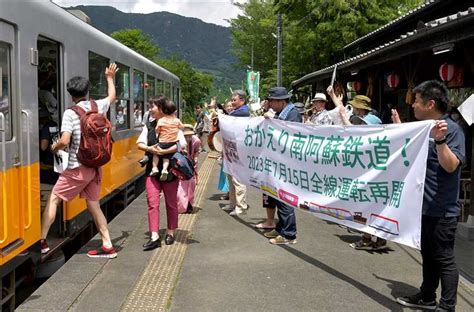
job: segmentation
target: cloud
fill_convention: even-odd
[[[194,17],[202,20],[208,23],[212,23],[225,26],[229,26],[227,20],[231,18],[235,18],[241,11],[231,3],[238,2],[244,2],[247,0],[158,0],[73,0],[54,0],[54,2],[61,6],[92,5],[105,5],[112,6],[124,12],[143,13],[148,13],[165,11],[189,17]]]

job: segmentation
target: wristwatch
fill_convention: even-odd
[[[443,137],[443,138],[439,140],[435,140],[435,144],[438,145],[440,145],[446,143],[446,137]]]

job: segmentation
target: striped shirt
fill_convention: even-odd
[[[66,109],[63,115],[62,123],[61,128],[61,132],[67,132],[71,134],[71,140],[70,144],[69,149],[68,169],[73,169],[79,167],[81,165],[77,158],[77,153],[79,148],[81,135],[80,120],[79,115],[70,109]],[[110,105],[110,104],[106,97],[105,99],[95,101],[98,107],[99,113],[106,114],[108,110]],[[90,101],[82,101],[76,104],[87,111],[91,110]]]

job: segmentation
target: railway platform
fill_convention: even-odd
[[[21,305],[17,311],[416,311],[401,306],[394,301],[397,296],[415,292],[421,280],[421,259],[418,251],[389,242],[389,248],[382,252],[357,251],[348,246],[360,237],[334,224],[316,218],[302,211],[297,211],[298,244],[286,246],[273,246],[254,225],[263,219],[265,211],[261,206],[261,193],[249,188],[248,196],[249,211],[240,217],[233,217],[221,209],[228,202],[219,200],[220,194],[216,189],[219,172],[217,160],[211,156],[201,160],[200,177],[194,205],[200,209],[194,214],[180,215],[175,244],[144,253],[141,246],[147,239],[146,197],[143,193],[110,223],[111,236],[119,250],[118,257],[112,260],[87,258],[86,251],[99,245],[101,240],[96,236]],[[457,311],[473,311],[474,291],[470,282],[462,278],[459,288]],[[165,228],[166,218],[162,218],[161,228]],[[472,259],[473,248],[466,255]]]

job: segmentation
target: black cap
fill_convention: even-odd
[[[268,99],[281,100],[285,99],[289,99],[291,96],[284,87],[274,87],[269,90],[269,95],[265,98]]]

